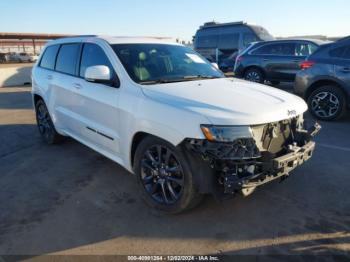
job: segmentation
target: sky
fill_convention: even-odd
[[[274,36],[318,35],[337,36],[350,35],[350,0],[220,0],[92,0],[0,0],[0,32],[17,32],[79,34],[95,34],[129,36],[164,36],[178,38],[185,40],[191,40],[199,26],[208,21],[227,22],[242,21],[263,26]]]

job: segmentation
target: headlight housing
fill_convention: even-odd
[[[251,138],[253,137],[251,129],[249,126],[221,126],[205,125],[201,125],[201,129],[206,139],[212,142],[232,142],[237,139],[242,138]]]

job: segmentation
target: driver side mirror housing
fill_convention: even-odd
[[[86,69],[84,77],[86,81],[91,82],[103,84],[110,85],[110,86],[119,87],[119,81],[116,81],[116,79],[112,79],[111,72],[110,68],[104,65],[97,65],[95,66],[91,66]]]

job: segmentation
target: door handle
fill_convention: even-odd
[[[265,61],[266,62],[270,60],[268,59],[263,59],[263,61]]]
[[[346,67],[342,69],[342,72],[346,73],[350,73],[350,68]]]
[[[302,62],[302,60],[293,60],[294,63],[298,63]]]
[[[53,78],[53,76],[52,75],[48,75],[47,78],[48,80],[52,80]]]
[[[75,83],[74,82],[73,87],[77,89],[81,89],[82,88],[81,84],[77,83]]]

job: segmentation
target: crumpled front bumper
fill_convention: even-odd
[[[315,149],[315,142],[312,141],[314,136],[320,131],[321,126],[316,123],[309,129],[299,129],[294,131],[292,135],[293,139],[283,146],[283,151],[276,153],[272,153],[267,150],[263,151],[257,151],[253,145],[251,140],[240,141],[240,143],[233,142],[231,143],[209,143],[208,141],[189,139],[186,144],[188,149],[197,155],[201,156],[202,160],[210,166],[218,183],[215,190],[224,194],[232,195],[238,192],[242,192],[245,196],[249,194],[257,187],[265,184],[277,179],[284,179],[288,177],[290,172],[311,158]],[[243,151],[236,146],[240,146],[245,149]]]
[[[315,142],[311,141],[302,147],[295,146],[291,147],[290,152],[284,155],[274,159],[269,163],[265,163],[271,166],[268,173],[255,174],[247,177],[242,178],[240,181],[236,181],[236,186],[233,186],[237,189],[250,188],[260,186],[267,183],[285,176],[288,176],[290,172],[307,161],[311,158],[315,149]]]

